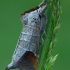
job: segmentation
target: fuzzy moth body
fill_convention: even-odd
[[[40,38],[43,33],[43,32],[45,28],[46,22],[47,22],[46,19],[45,10],[46,12],[47,5],[43,4],[45,3],[43,1],[40,5],[35,8],[31,9],[27,11],[22,14],[21,15],[21,21],[23,22],[24,26],[24,28],[23,28],[19,39],[14,52],[13,54],[11,63],[6,67],[6,70],[17,68],[19,68],[21,70],[37,70],[38,66],[38,58],[39,44]]]

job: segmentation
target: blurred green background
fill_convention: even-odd
[[[13,52],[19,37],[20,33],[22,29],[22,22],[20,20],[20,14],[24,12],[24,11],[34,7],[39,4],[42,0],[36,0],[38,1],[34,0],[0,0],[0,70],[4,70],[6,66],[10,63]],[[63,11],[61,17],[61,26],[57,34],[57,40],[56,47],[53,53],[53,55],[57,54],[58,53],[59,55],[54,65],[51,70],[70,70],[70,0],[61,0],[62,9]]]

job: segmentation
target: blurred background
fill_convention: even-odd
[[[36,0],[38,1],[34,0],[0,0],[0,70],[5,70],[5,67],[10,63],[12,55],[17,43],[20,33],[22,29],[22,23],[20,19],[20,14],[29,9],[34,7],[38,5],[42,0]],[[55,63],[52,67],[51,70],[70,70],[70,8],[69,10],[70,6],[70,0],[61,0],[62,9],[63,11],[61,17],[61,26],[57,34],[57,41],[56,46],[54,50],[53,55],[58,54],[59,54],[59,55]]]

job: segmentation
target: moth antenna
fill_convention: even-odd
[[[41,14],[45,12],[47,8],[47,4],[45,5],[44,5],[38,9],[39,14]]]
[[[39,7],[43,6],[45,4],[45,0],[43,0],[39,5]]]
[[[45,5],[45,0],[43,0],[39,5],[40,8],[42,6]],[[52,1],[52,0],[48,2],[47,5],[51,3]]]
[[[39,5],[40,9],[39,7],[38,11],[40,14],[46,11],[46,10],[48,6],[52,1],[49,1],[49,2],[45,4],[45,0],[43,0],[41,4]]]

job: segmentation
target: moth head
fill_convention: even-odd
[[[37,10],[30,12],[28,16],[28,25],[36,26],[36,25],[40,24],[40,19],[39,14]]]
[[[47,8],[47,4],[44,4],[44,0],[43,1],[40,5],[35,7],[35,8],[30,9],[26,11],[22,14],[21,15],[21,20],[25,25],[28,24],[33,23],[34,22],[39,23],[40,19],[39,15],[43,14],[43,12],[44,14]]]

